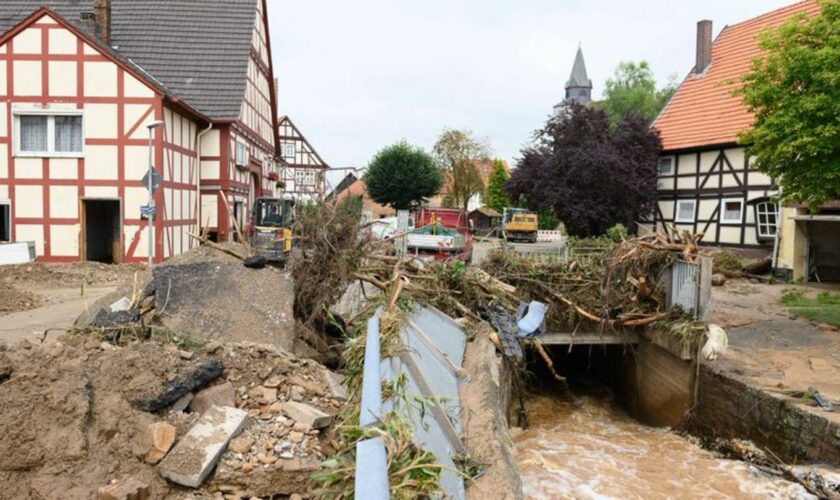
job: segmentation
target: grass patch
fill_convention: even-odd
[[[818,323],[824,323],[840,327],[840,293],[834,293],[826,291],[821,292],[814,298],[809,297],[801,290],[788,289],[783,294],[781,298],[781,303],[789,308],[790,312],[796,315]]]

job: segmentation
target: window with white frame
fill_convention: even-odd
[[[240,142],[236,142],[235,151],[235,162],[237,166],[247,166],[248,160],[248,152],[246,144]]]
[[[297,170],[295,173],[295,181],[296,185],[305,186],[314,186],[316,183],[316,172],[311,170]]]
[[[743,213],[744,203],[743,199],[724,199],[721,204],[720,215],[720,222],[723,224],[741,224],[743,221]]]
[[[758,235],[759,238],[772,238],[776,236],[778,225],[778,206],[776,203],[769,201],[766,201],[755,204]]]
[[[296,146],[294,142],[286,142],[283,147],[283,157],[289,159],[294,159],[296,155]]]
[[[696,205],[697,201],[692,199],[690,200],[678,200],[676,204],[675,222],[680,223],[695,223]]]
[[[60,111],[32,110],[34,111],[14,111],[15,139],[15,155],[21,157],[79,157],[83,155],[84,140],[83,116],[81,111],[72,110]]]
[[[668,176],[674,174],[674,170],[675,158],[672,156],[659,157],[658,170],[658,174],[661,176]]]

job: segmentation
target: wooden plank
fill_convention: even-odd
[[[639,338],[636,333],[626,332],[621,334],[611,333],[600,334],[598,333],[548,333],[538,337],[539,341],[544,345],[614,345],[639,344]]]

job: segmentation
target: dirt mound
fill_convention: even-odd
[[[163,410],[157,414],[139,411],[133,403],[210,359],[220,359],[225,367],[223,374],[210,384],[230,383],[234,387],[236,405],[249,411],[251,417],[243,435],[254,444],[246,449],[227,450],[215,474],[191,498],[214,498],[213,493],[237,491],[246,494],[306,493],[309,474],[324,456],[322,449],[330,450],[331,432],[305,428],[282,414],[282,404],[293,399],[332,414],[339,408],[339,402],[327,394],[323,367],[309,360],[302,360],[274,347],[249,343],[211,346],[197,353],[180,351],[172,345],[139,341],[121,348],[106,344],[94,337],[70,336],[50,345],[21,344],[0,354],[0,364],[11,365],[11,376],[0,384],[0,488],[5,498],[93,498],[97,489],[115,479],[133,477],[149,486],[150,498],[183,498],[187,491],[160,478],[156,467],[145,462],[148,425],[164,420],[176,427],[178,439],[197,421],[199,414]]]
[[[95,262],[78,262],[76,263],[35,263],[0,266],[0,282],[24,285],[35,285],[54,288],[65,287],[81,287],[84,282],[85,286],[108,284],[118,284],[126,281],[132,277],[136,271],[142,271],[145,267],[138,265],[112,265]]]
[[[31,292],[24,290],[20,290],[11,285],[0,286],[0,314],[3,314],[30,310],[38,307],[42,304],[43,299]]]

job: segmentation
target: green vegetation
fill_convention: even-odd
[[[624,61],[620,63],[613,76],[606,81],[605,98],[599,106],[610,115],[610,123],[614,126],[622,121],[629,115],[633,114],[651,123],[667,103],[676,90],[676,82],[673,75],[667,85],[660,89],[656,89],[656,81],[649,65],[645,60],[638,63]]]
[[[821,292],[814,298],[809,298],[802,290],[788,289],[782,294],[781,303],[789,308],[791,313],[815,322],[824,323],[838,327],[840,327],[840,293],[834,293],[825,291]]]
[[[390,206],[398,210],[409,209],[439,192],[443,179],[434,159],[422,149],[402,141],[379,151],[371,161],[363,178],[368,192],[372,199],[381,204]]]
[[[493,169],[488,179],[484,200],[484,204],[500,213],[507,207],[511,207],[511,201],[505,191],[505,186],[510,176],[507,171],[502,160],[496,159],[493,163]]]
[[[466,210],[469,200],[475,195],[483,192],[485,187],[477,166],[479,162],[487,161],[490,157],[490,148],[486,140],[475,136],[473,132],[467,129],[462,130],[444,129],[433,148],[433,153],[439,165],[447,174],[447,191],[443,201],[444,205],[451,208],[460,208]]]
[[[763,34],[759,43],[767,54],[767,58],[754,60],[752,71],[743,77],[744,86],[736,91],[756,117],[754,127],[740,135],[740,141],[747,146],[748,155],[756,158],[755,166],[781,184],[783,201],[807,203],[814,211],[827,201],[840,196],[840,106],[840,0],[820,0],[821,14],[808,18],[798,16],[777,29]]]

